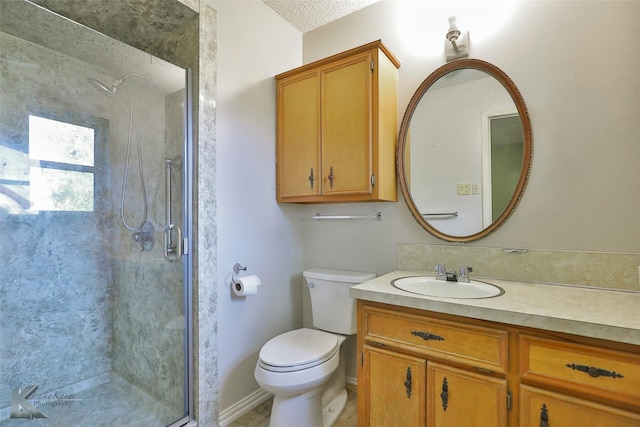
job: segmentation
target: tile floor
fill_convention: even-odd
[[[272,400],[270,399],[239,419],[230,424],[229,427],[268,427]],[[348,398],[346,406],[343,412],[336,422],[335,427],[356,427],[357,423],[357,402],[356,393],[348,388]]]

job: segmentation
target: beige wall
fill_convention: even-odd
[[[461,252],[446,250],[450,259],[464,258],[464,248],[516,248],[554,250],[547,262],[558,265],[585,257],[563,256],[561,251],[590,251],[624,253],[640,254],[640,127],[640,28],[636,22],[640,12],[640,2],[594,2],[526,1],[513,3],[513,9],[492,7],[492,17],[505,10],[511,12],[498,23],[480,19],[482,7],[465,16],[465,9],[458,11],[458,26],[470,32],[471,57],[491,62],[507,73],[519,88],[528,107],[532,122],[534,145],[533,165],[528,186],[515,214],[500,228],[486,239],[459,246]],[[444,63],[444,35],[448,28],[446,4],[451,2],[415,2],[383,1],[303,35],[304,64],[377,39],[382,40],[400,60],[398,117],[400,121],[412,94],[429,74]],[[407,243],[445,246],[454,245],[435,238],[422,229],[409,213],[401,197],[397,203],[306,206],[301,210],[303,219],[316,214],[365,214],[382,213],[382,221],[303,221],[305,267],[328,267],[385,273],[398,267],[398,248]],[[348,376],[355,377],[354,353],[349,356]],[[637,281],[637,270],[631,266],[622,275]],[[423,270],[432,268],[434,259],[424,256]],[[354,351],[353,339],[346,342],[347,350]],[[498,265],[487,274],[506,270]],[[605,263],[605,267],[616,268],[620,263]],[[443,159],[455,167],[455,158]],[[491,249],[481,256],[491,258]],[[417,248],[418,253],[435,253]]]
[[[516,212],[503,227],[485,239],[467,245],[476,246],[611,252],[640,252],[640,142],[640,29],[636,19],[640,14],[640,2],[548,2],[529,1],[516,4],[507,22],[503,26],[475,21],[470,28],[471,57],[492,62],[508,74],[520,89],[529,109],[534,133],[534,156],[529,185]],[[372,40],[381,38],[402,62],[399,80],[399,115],[400,119],[412,94],[424,78],[443,63],[443,38],[448,26],[446,15],[437,18],[426,11],[404,10],[424,3],[384,1],[304,35],[304,63]],[[305,228],[305,266],[321,264],[370,270],[381,273],[396,267],[395,247],[398,242],[445,244],[421,229],[409,215],[403,200],[397,203],[374,206],[324,205],[320,211],[345,214],[358,211],[383,211],[383,221],[379,224],[360,222],[333,225],[309,223]],[[431,35],[439,41],[424,40],[419,50],[403,36],[412,30],[410,16],[424,16],[425,25],[440,25],[440,29]],[[307,207],[305,214],[318,212],[317,207]],[[435,10],[440,2],[424,2]],[[488,35],[488,27],[500,30]],[[444,159],[454,166],[456,159]],[[461,27],[463,14],[459,12]]]
[[[301,326],[301,301],[302,245],[296,206],[279,206],[275,199],[275,84],[274,75],[301,64],[302,40],[301,34],[260,1],[209,1],[217,14],[217,48],[216,153],[217,253],[218,379],[220,389],[219,406],[222,411],[258,389],[253,373],[261,346],[272,337]],[[235,297],[229,287],[233,263],[239,263],[248,268],[243,274],[257,274],[263,282],[256,296]]]

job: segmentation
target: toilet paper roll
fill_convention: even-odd
[[[244,277],[236,278],[232,279],[232,283],[233,291],[237,296],[255,295],[258,290],[258,286],[262,284],[258,276],[254,275],[250,275]]]

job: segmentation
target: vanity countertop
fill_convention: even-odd
[[[391,286],[391,280],[408,276],[431,275],[431,273],[404,271],[393,271],[352,287],[350,293],[353,298],[371,301],[509,324],[633,344],[640,345],[640,293],[594,289],[582,287],[517,282],[477,277],[471,279],[494,284],[504,289],[505,293],[499,297],[480,299],[464,299],[438,298],[410,293]]]

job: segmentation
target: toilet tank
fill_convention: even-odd
[[[346,335],[356,334],[356,301],[350,295],[350,287],[374,278],[375,273],[359,272],[319,268],[313,268],[304,271],[303,275],[305,282],[309,289],[313,322],[314,327],[326,331]]]

